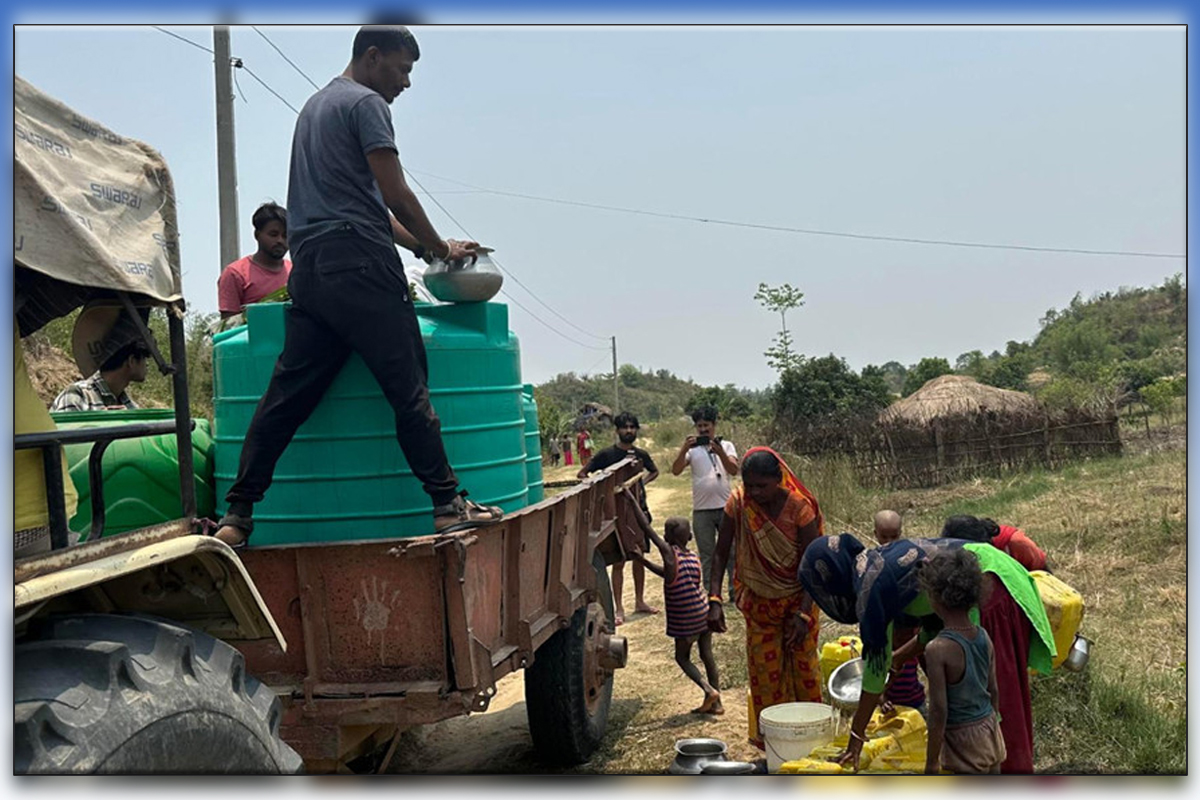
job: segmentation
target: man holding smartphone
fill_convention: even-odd
[[[714,407],[706,406],[697,409],[691,414],[697,432],[685,438],[671,468],[673,475],[680,475],[686,466],[691,470],[693,501],[693,532],[701,560],[704,584],[710,586],[711,566],[723,510],[731,492],[730,479],[738,474],[739,462],[736,450],[733,444],[715,435],[718,412]],[[735,558],[731,551],[727,564],[728,598],[733,599],[732,575]]]

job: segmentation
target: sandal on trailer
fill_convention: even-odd
[[[217,532],[227,526],[235,528],[241,531],[244,535],[242,541],[235,544],[228,545],[235,550],[244,548],[253,532],[254,523],[252,518],[233,514],[226,514],[217,524],[215,529],[209,535],[216,537]]]
[[[466,499],[464,491],[449,503],[435,507],[433,512],[435,520],[435,534],[443,534],[492,525],[501,521],[504,515],[502,509],[492,506],[484,506]],[[444,520],[441,525],[436,525],[439,519]]]

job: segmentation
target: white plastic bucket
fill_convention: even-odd
[[[806,758],[814,748],[826,744],[833,739],[835,722],[833,707],[827,704],[804,702],[792,702],[767,707],[760,713],[759,728],[764,740],[768,771],[775,774],[784,762]]]

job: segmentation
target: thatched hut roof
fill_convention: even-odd
[[[1027,385],[1033,389],[1037,389],[1047,384],[1053,380],[1053,375],[1045,369],[1040,368],[1029,373],[1026,379]]]
[[[989,411],[1002,415],[1022,415],[1035,413],[1039,407],[1033,397],[1024,393],[981,384],[971,377],[960,375],[944,375],[927,382],[922,388],[905,398],[894,403],[881,413],[880,420],[886,422],[906,422],[923,425],[938,419]]]

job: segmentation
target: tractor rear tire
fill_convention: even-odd
[[[612,673],[601,684],[585,674],[586,653],[594,634],[589,628],[588,609],[587,605],[574,613],[569,627],[558,631],[537,650],[534,661],[524,674],[527,715],[534,746],[541,758],[556,765],[571,766],[586,762],[601,744],[606,731],[613,689]],[[596,553],[592,563],[597,576],[598,602],[603,609],[607,626],[611,629],[613,618],[613,603],[610,583],[603,559]]]
[[[271,689],[246,673],[243,654],[222,641],[171,622],[143,616],[84,614],[47,619],[15,648],[14,704],[14,772],[34,774],[286,774],[302,771],[301,758],[279,738],[281,704]]]

